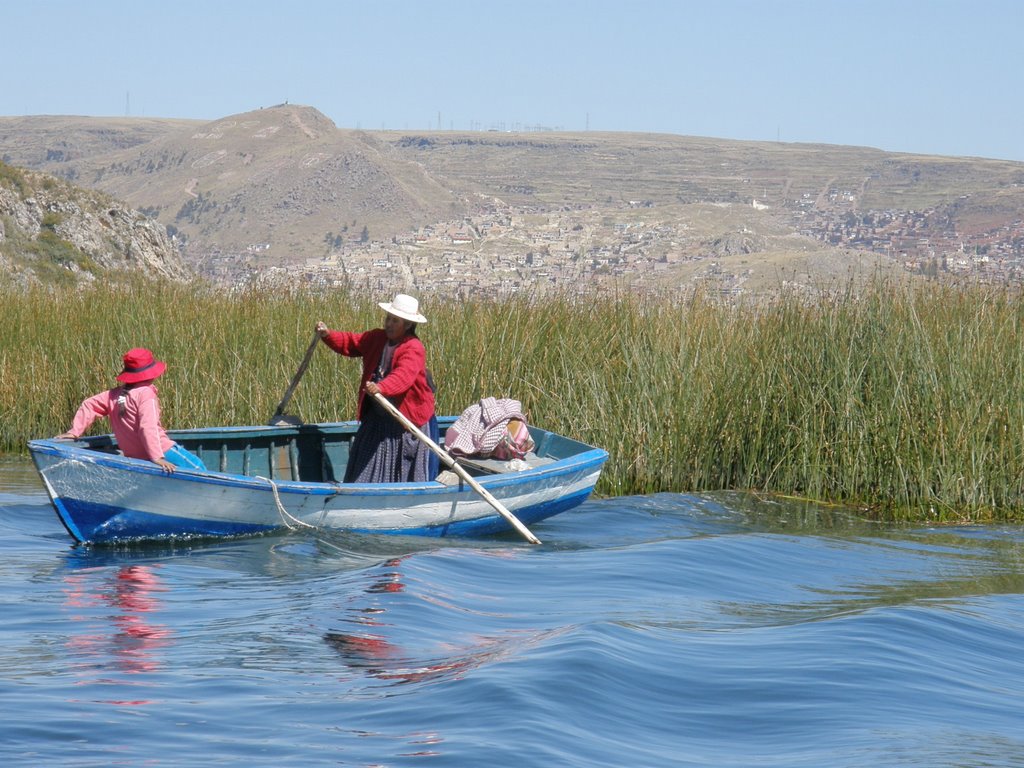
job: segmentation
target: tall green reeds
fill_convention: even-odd
[[[532,422],[606,448],[611,455],[598,492],[615,494],[736,488],[768,490],[861,505],[891,516],[952,520],[1024,517],[1024,353],[1021,348],[1024,313],[1019,295],[1009,289],[923,285],[911,288],[880,283],[865,292],[816,301],[785,295],[770,304],[728,307],[700,294],[687,300],[630,296],[594,298],[547,297],[458,301],[427,295],[419,297],[430,322],[419,329],[438,385],[438,412],[457,414],[483,395],[521,399]],[[111,386],[126,348],[148,345],[169,367],[159,384],[167,427],[263,423],[269,418],[299,364],[319,318],[336,328],[359,330],[380,325],[382,313],[375,302],[391,297],[255,289],[230,295],[194,286],[141,283],[133,286],[8,292],[0,314],[0,451],[22,452],[28,438],[62,432],[83,397]],[[353,419],[359,366],[321,346],[287,409],[308,421]]]

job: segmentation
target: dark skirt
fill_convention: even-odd
[[[375,403],[369,401],[364,404],[364,417],[353,440],[345,476],[345,483],[423,482],[432,479],[431,474],[436,475],[436,470],[431,467],[432,451],[392,416]],[[420,428],[425,434],[429,434],[428,425]]]

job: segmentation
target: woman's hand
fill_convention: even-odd
[[[327,325],[322,321],[317,321],[315,328],[316,333],[320,336],[321,339],[325,338],[329,331]]]
[[[366,392],[372,396],[376,395],[380,393],[380,389],[377,383],[372,381],[368,381],[364,388]]]
[[[175,470],[175,465],[165,459],[161,457],[155,460],[154,459],[154,463],[161,467],[165,472],[169,474],[173,474]]]

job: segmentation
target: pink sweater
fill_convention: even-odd
[[[75,437],[80,437],[98,417],[106,416],[110,418],[111,427],[119,447],[125,456],[153,461],[162,457],[175,444],[168,437],[161,423],[161,416],[157,390],[153,384],[145,384],[126,390],[120,386],[93,396],[83,402],[76,413],[69,433]],[[120,396],[124,396],[123,407],[118,401]]]

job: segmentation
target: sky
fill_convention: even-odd
[[[214,120],[284,102],[313,106],[342,128],[421,130],[509,130],[626,131],[749,140],[856,145],[891,151],[1024,161],[1024,43],[1024,0],[390,0],[0,0],[0,115],[144,116]]]

